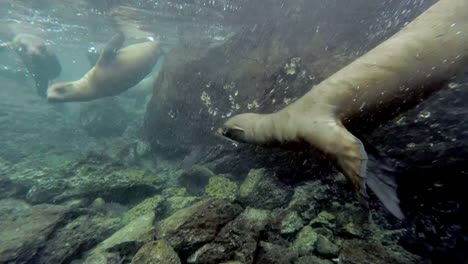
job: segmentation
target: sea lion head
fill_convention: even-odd
[[[70,101],[68,100],[72,97],[71,95],[75,94],[76,88],[74,82],[63,82],[59,83],[56,83],[50,86],[47,91],[47,98],[48,102],[63,102]]]
[[[47,48],[44,41],[40,38],[32,35],[24,34],[18,34],[13,40],[13,44],[15,48],[16,48],[18,53],[30,56],[31,57],[42,57],[47,52]]]
[[[261,115],[252,113],[246,113],[244,114],[237,115],[227,120],[222,127],[218,129],[218,133],[225,137],[238,142],[245,143],[256,143],[257,141],[254,137],[254,129]]]

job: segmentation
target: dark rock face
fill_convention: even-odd
[[[292,190],[287,186],[276,179],[264,169],[252,169],[248,174],[244,182],[240,187],[240,200],[244,205],[253,206],[257,208],[270,209],[280,208],[287,203],[292,195]]]
[[[390,251],[377,242],[373,241],[368,242],[355,240],[351,240],[344,243],[342,251],[340,255],[340,263],[347,264],[372,264],[379,264],[390,263],[407,264],[426,263],[418,257],[410,254],[400,249],[400,254]]]
[[[154,263],[169,264],[180,264],[181,262],[176,252],[172,248],[169,243],[163,240],[159,240],[157,241],[153,241],[146,244],[142,247],[140,249],[133,258],[131,264],[150,264]]]
[[[26,198],[30,203],[61,202],[75,198],[93,199],[100,197],[108,201],[127,203],[133,200],[138,200],[156,193],[158,190],[162,189],[163,180],[145,171],[126,168],[116,160],[103,153],[91,152],[79,160],[69,164],[58,171],[52,171],[49,176],[41,181],[35,182],[28,192]]]
[[[89,215],[83,215],[72,221],[54,233],[48,240],[35,259],[35,263],[45,264],[50,263],[60,263],[69,261],[80,256],[85,251],[90,249],[119,229],[120,227],[119,221],[115,219],[107,219],[103,217],[93,217]]]
[[[200,246],[214,239],[221,228],[226,224],[237,216],[242,210],[240,206],[226,201],[213,199],[209,199],[197,203],[189,207],[178,211],[169,217],[161,221],[156,224],[156,238],[166,240],[178,252],[183,256],[187,256],[192,253]]]
[[[28,263],[36,254],[48,237],[65,218],[70,209],[63,206],[42,204],[44,205],[31,206],[24,202],[18,200],[6,199],[0,201],[0,233],[0,262],[5,263]]]
[[[260,232],[264,230],[270,221],[270,214],[268,211],[248,208],[234,220],[223,227],[214,240],[210,243],[206,244],[195,252],[188,260],[189,263],[197,263],[216,264],[225,261],[236,260],[246,264],[253,263],[258,242],[260,238]]]

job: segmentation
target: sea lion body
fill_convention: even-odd
[[[335,158],[339,167],[352,182],[362,197],[366,197],[366,185],[372,189],[388,209],[397,217],[403,218],[396,192],[396,184],[390,179],[376,178],[380,175],[367,176],[367,154],[361,141],[345,128],[353,122],[363,122],[361,116],[384,113],[388,113],[389,117],[413,106],[440,88],[455,75],[463,71],[468,64],[468,0],[440,0],[396,34],[390,38],[314,87],[302,97],[292,104],[273,114],[243,114],[233,117],[226,122],[220,132],[224,135],[235,140],[249,143],[266,144],[273,142],[287,143],[292,141],[306,142]],[[386,118],[372,121],[386,122]]]
[[[144,78],[152,69],[159,57],[160,53],[160,45],[159,41],[151,41],[135,44],[119,49],[123,43],[124,39],[123,35],[118,34],[106,46],[95,66],[80,79],[76,81],[63,83],[57,83],[48,88],[48,100],[52,102],[87,101],[109,96],[114,96],[121,93],[134,86]]]
[[[3,48],[9,47],[14,49],[20,57],[27,70],[32,76],[35,82],[37,92],[41,97],[45,97],[49,81],[58,77],[62,71],[61,65],[55,53],[50,50],[43,39],[37,36],[28,34],[17,34],[11,42],[2,45]]]

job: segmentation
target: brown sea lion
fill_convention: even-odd
[[[58,77],[61,72],[61,66],[57,56],[52,52],[43,39],[37,36],[28,34],[17,34],[11,42],[0,45],[0,49],[11,48],[15,50],[20,57],[27,70],[32,76],[34,79],[37,92],[41,97],[46,97],[47,88],[48,88],[49,81]]]
[[[443,87],[446,82],[465,69],[468,64],[468,0],[440,0],[393,36],[314,87],[300,99],[279,111],[271,114],[260,114],[248,113],[235,116],[228,120],[218,132],[227,137],[237,141],[258,144],[297,142],[305,142],[335,158],[340,169],[352,182],[361,198],[366,198],[366,185],[370,187],[390,212],[400,219],[404,217],[399,205],[395,181],[383,175],[366,175],[368,157],[362,142],[346,128],[356,122],[366,122],[360,117],[366,114],[376,114],[384,112],[395,114],[415,105],[434,92]],[[382,122],[387,120],[380,119],[373,121]]]
[[[88,101],[104,97],[117,95],[136,85],[139,82],[150,72],[157,61],[161,53],[159,41],[149,41],[128,46],[124,48],[120,49],[125,39],[123,34],[119,33],[114,36],[106,45],[99,58],[95,66],[80,79],[76,81],[53,84],[49,87],[47,97],[50,102]]]

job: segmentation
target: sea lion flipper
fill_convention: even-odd
[[[116,52],[121,48],[125,40],[125,37],[123,33],[119,32],[118,32],[108,41],[101,54],[96,64],[105,64],[112,60],[115,56]]]
[[[352,182],[361,202],[367,206],[367,199],[368,197],[366,187],[368,186],[382,202],[387,210],[399,219],[405,218],[399,206],[399,200],[397,194],[397,184],[390,170],[385,165],[380,163],[372,157],[369,158],[362,142],[341,125],[338,141],[335,156],[336,154],[338,164],[343,172]],[[371,166],[372,170],[368,170],[368,162]]]
[[[38,74],[39,75],[34,75],[35,85],[37,93],[40,97],[45,98],[47,97],[47,92],[49,81],[49,79],[45,76],[41,74],[40,75]]]

